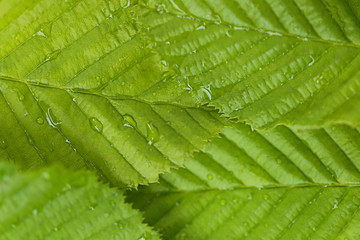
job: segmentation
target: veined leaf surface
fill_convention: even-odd
[[[161,176],[160,184],[152,184],[147,187],[141,188],[139,192],[128,192],[128,200],[145,213],[146,222],[162,233],[165,239],[285,239],[359,239],[360,175],[359,167],[360,161],[360,135],[358,130],[345,125],[335,125],[319,129],[297,129],[281,126],[268,131],[253,131],[250,127],[243,124],[234,124],[232,128],[225,128],[222,132],[221,137],[205,145],[202,152],[196,153],[193,158],[188,158],[183,169],[176,170]]]
[[[48,167],[34,172],[16,173],[15,168],[8,164],[0,163],[0,238],[12,240],[23,239],[116,239],[129,240],[145,238],[150,239],[159,239],[158,235],[147,226],[143,224],[141,214],[124,202],[123,194],[119,190],[111,189],[106,185],[98,183],[94,175],[84,171],[72,172],[59,166]]]
[[[182,0],[176,1],[159,1],[147,0],[143,5],[150,9],[142,17],[149,30],[149,35],[157,44],[156,48],[159,53],[178,74],[178,79],[187,83],[189,91],[193,93],[198,102],[216,107],[225,115],[248,123],[255,128],[267,128],[279,125],[298,125],[312,127],[319,127],[333,123],[344,123],[357,127],[360,122],[360,96],[360,59],[359,54],[360,34],[359,5],[358,1],[336,0],[296,0],[292,1],[270,0],[233,0],[219,1],[215,0],[195,1]]]
[[[4,147],[0,150],[1,154],[20,164],[23,169],[38,167],[59,160],[69,167],[76,168],[86,167],[97,171],[99,175],[116,185],[133,187],[157,181],[159,173],[168,171],[171,166],[182,166],[184,158],[201,147],[203,141],[217,134],[223,124],[219,119],[215,111],[204,107],[198,108],[188,93],[178,94],[185,87],[174,79],[174,72],[163,63],[160,55],[152,50],[151,40],[143,31],[143,25],[136,19],[140,8],[127,1],[107,1],[103,0],[71,1],[45,0],[41,1],[10,1],[1,1],[0,6],[0,93],[1,128],[0,134]],[[154,97],[161,94],[161,101]]]

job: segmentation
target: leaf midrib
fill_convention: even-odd
[[[142,191],[142,193],[147,194],[165,194],[188,193],[199,193],[215,191],[218,192],[228,192],[242,190],[259,190],[257,191],[276,189],[284,189],[307,188],[360,188],[360,184],[307,184],[291,185],[286,184],[282,185],[282,184],[278,185],[258,186],[240,186],[228,189],[210,188],[195,190],[180,189],[168,190],[162,190],[156,191],[152,190],[148,191]]]
[[[28,81],[0,75],[0,81],[5,81],[16,82],[24,84],[28,86],[40,87],[44,88],[61,90],[79,94],[83,94],[101,97],[110,100],[131,100],[139,102],[150,105],[168,105],[178,107],[184,109],[200,109],[209,112],[217,112],[215,108],[210,107],[206,107],[205,105],[193,105],[195,106],[190,105],[186,105],[178,103],[163,101],[148,101],[138,97],[134,96],[127,95],[109,96],[102,94],[99,92],[78,88],[75,89],[58,86],[50,85]]]

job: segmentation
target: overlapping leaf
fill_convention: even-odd
[[[143,4],[150,9],[144,14],[142,19],[149,29],[149,35],[157,44],[157,50],[170,66],[178,72],[179,81],[188,82],[188,91],[192,91],[199,103],[217,107],[227,116],[247,122],[255,128],[269,128],[280,124],[319,127],[325,124],[336,123],[345,123],[355,127],[359,125],[360,114],[359,110],[360,66],[359,48],[360,40],[360,20],[356,1],[330,0],[300,0],[288,1],[272,0],[218,1],[214,0],[196,1],[181,0],[177,1],[154,1],[150,0]]]
[[[140,189],[140,192],[128,192],[128,199],[137,208],[144,211],[146,221],[162,233],[165,239],[308,239],[359,239],[360,175],[359,169],[360,159],[360,132],[345,125],[338,125],[314,130],[308,129],[302,130],[281,126],[267,132],[255,131],[243,124],[237,124],[230,128],[223,129],[221,138],[205,145],[203,151],[188,159],[185,164],[186,169],[179,169],[163,175],[159,184]]]
[[[0,163],[0,238],[13,240],[20,239],[127,239],[159,239],[158,235],[147,226],[143,224],[141,215],[124,202],[123,194],[119,190],[111,189],[106,185],[98,183],[96,178],[88,172],[83,171],[73,172],[66,170],[62,167],[58,166],[49,167],[36,172],[16,173],[14,166]]]

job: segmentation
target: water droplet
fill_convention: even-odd
[[[211,174],[207,174],[207,179],[209,180],[213,180],[213,175]]]
[[[32,213],[34,214],[32,215],[37,215],[38,212],[37,209],[33,209]]]
[[[96,209],[92,206],[89,206],[89,210],[94,211]]]
[[[169,63],[167,61],[163,60],[161,60],[161,64],[165,66],[169,66]]]
[[[130,0],[128,0],[127,3],[127,5],[122,8],[128,8],[129,7],[131,3],[130,4]]]
[[[125,122],[123,126],[124,126],[132,128],[137,128],[137,124],[135,120],[132,116],[126,114],[126,115],[123,116]]]
[[[35,35],[40,36],[46,38],[48,37],[46,36],[43,29],[41,29],[32,36],[37,36]]]
[[[57,226],[56,228],[55,226],[54,231],[57,232],[58,230]]]
[[[42,125],[44,122],[43,118],[39,117],[40,118],[36,118],[38,119],[36,120],[38,124]]]
[[[1,136],[0,139],[0,148],[2,149],[6,149],[8,147],[8,143],[6,139],[5,138]]]
[[[56,50],[51,53],[47,54],[45,61],[50,61],[54,60],[58,57],[61,52],[61,51],[62,50],[58,49]]]
[[[16,92],[18,97],[19,101],[23,101],[25,97],[24,96],[18,88],[14,88],[13,91]]]
[[[177,237],[174,239],[179,240],[183,240],[187,239],[187,234],[183,232],[184,233],[181,233],[175,236]]]
[[[57,128],[58,127],[56,126],[61,124],[61,122],[58,122],[51,109],[49,108],[48,107],[47,112],[45,115],[46,115],[46,119],[49,125],[53,127],[53,128]]]
[[[310,54],[311,61],[312,60],[308,65],[308,66],[312,66],[314,64],[315,60]]]
[[[150,122],[146,125],[147,133],[147,138],[146,138],[149,144],[151,145],[156,142],[159,141],[160,136],[159,135],[158,129]]]
[[[220,202],[220,203],[222,206],[226,205],[227,201],[228,200],[222,199]]]
[[[263,195],[265,196],[263,196],[266,201],[269,197],[269,195],[265,194]]]
[[[121,221],[118,221],[113,224],[119,228],[119,229],[123,229],[124,226]]]
[[[201,88],[201,92],[202,90],[208,97],[210,101],[212,99],[211,92],[212,94],[210,87],[210,85],[206,87],[202,86],[199,88]]]
[[[90,125],[92,129],[100,133],[102,133],[103,129],[103,125],[97,118],[93,117],[89,119]]]
[[[332,209],[337,209],[338,207],[338,201],[336,199],[334,202],[334,205]]]
[[[44,179],[49,179],[50,177],[49,173],[47,172],[43,172],[42,176],[43,176]]]

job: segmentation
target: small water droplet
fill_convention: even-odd
[[[269,197],[269,195],[268,194],[264,194],[264,196],[263,196],[266,201]]]
[[[156,142],[159,141],[160,136],[158,130],[153,124],[154,123],[150,122],[146,125],[147,133],[147,138],[146,138],[149,144],[151,145]]]
[[[169,66],[169,63],[167,61],[163,60],[161,60],[161,64],[165,66]]]
[[[94,211],[96,209],[92,206],[89,206],[89,210]]]
[[[36,118],[38,119],[36,120],[38,124],[42,125],[44,122],[43,118],[39,117],[40,118]]]
[[[132,128],[137,128],[137,124],[134,118],[130,115],[125,114],[123,117],[125,122],[123,126],[129,127]]]
[[[34,214],[32,215],[37,215],[38,212],[37,209],[33,209],[32,213]]]
[[[8,143],[6,139],[4,137],[0,136],[0,148],[2,149],[6,149],[8,147]]]
[[[222,199],[220,202],[220,203],[222,206],[226,205],[227,201],[228,200]]]
[[[58,230],[57,226],[56,228],[55,226],[54,231],[57,232]]]
[[[48,38],[45,34],[43,29],[41,29],[32,36],[37,36],[35,35],[40,36],[46,38]]]
[[[211,174],[207,174],[207,179],[209,180],[213,180],[213,175]]]
[[[50,177],[50,176],[48,172],[43,172],[42,176],[44,177],[42,178],[49,179]]]
[[[177,237],[174,239],[179,240],[183,240],[187,239],[187,234],[183,232],[184,233],[181,233],[175,236]]]
[[[58,57],[61,52],[61,50],[59,49],[56,50],[48,54],[47,55],[45,61],[50,61],[54,60]]]
[[[311,61],[308,65],[308,66],[312,66],[314,64],[315,60],[310,54]]]
[[[18,97],[19,101],[23,101],[25,97],[24,96],[18,88],[14,88],[13,91],[16,92]]]
[[[91,117],[89,120],[91,128],[96,131],[100,133],[102,133],[103,129],[103,124],[96,118],[95,117]]]
[[[206,87],[204,86],[202,86],[200,87],[201,91],[202,91],[206,94],[210,101],[212,98],[211,92],[212,94],[210,87],[210,85]]]

